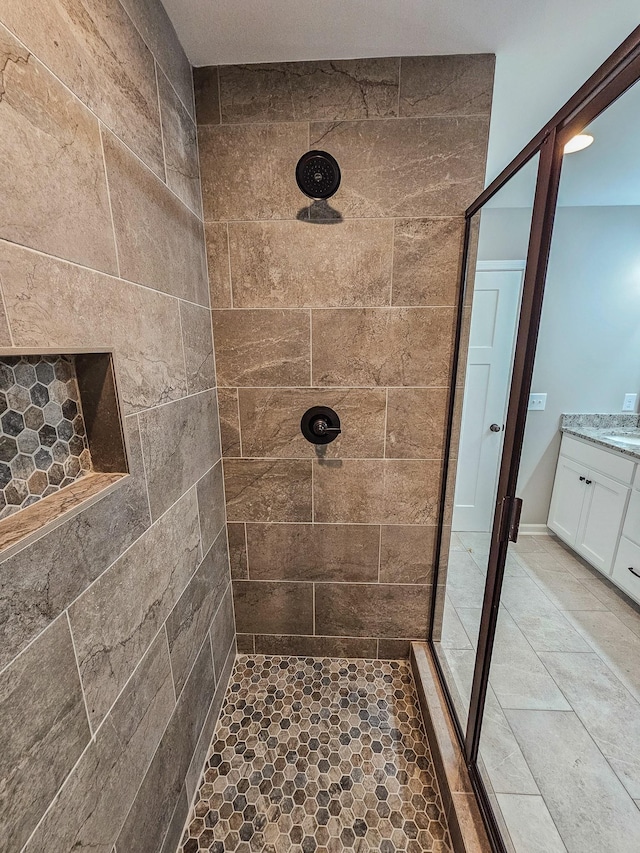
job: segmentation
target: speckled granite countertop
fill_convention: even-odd
[[[635,413],[618,413],[616,414],[562,414],[560,427],[561,432],[584,439],[609,450],[613,450],[640,461],[640,444],[625,442],[625,436],[640,438],[640,417]],[[615,440],[610,437],[615,434]]]

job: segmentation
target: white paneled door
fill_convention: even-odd
[[[524,261],[490,262],[478,262],[474,290],[460,441],[453,520],[453,529],[457,531],[475,531],[488,532],[491,528],[499,463],[503,440],[503,428],[510,382],[515,338],[524,271]]]

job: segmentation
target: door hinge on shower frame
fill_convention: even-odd
[[[510,502],[508,530],[508,540],[515,543],[518,538],[523,501],[517,497],[513,497]]]
[[[522,499],[515,497],[506,496],[502,502],[499,528],[500,532],[499,541],[504,542],[509,541],[516,542],[518,537],[522,504]]]

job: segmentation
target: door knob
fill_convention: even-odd
[[[498,424],[494,423],[490,425],[490,430],[493,432],[500,432],[502,428],[498,425]]]

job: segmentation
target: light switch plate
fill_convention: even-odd
[[[622,412],[636,412],[637,394],[635,393],[626,393],[624,397]]]
[[[532,393],[529,397],[528,410],[537,411],[541,411],[546,409],[547,394],[546,393]]]

